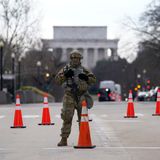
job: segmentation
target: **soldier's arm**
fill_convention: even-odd
[[[57,84],[61,85],[66,81],[66,77],[64,75],[64,68],[62,68],[57,74],[55,77],[55,80]]]
[[[90,71],[87,69],[85,68],[83,69],[85,74],[88,76],[88,81],[86,82],[90,85],[94,84],[95,82],[96,84],[96,78],[94,74]]]

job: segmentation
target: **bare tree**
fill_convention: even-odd
[[[154,0],[148,7],[148,9],[140,18],[141,25],[140,30],[142,36],[143,33],[143,37],[142,41],[144,41],[146,45],[151,48],[158,51],[159,53],[160,47],[160,1]]]
[[[134,31],[136,31],[134,33],[138,35],[139,39],[138,43],[137,56],[136,60],[132,63],[132,67],[134,71],[135,69],[135,73],[141,73],[142,77],[141,82],[145,87],[146,83],[146,79],[152,80],[151,81],[153,86],[159,85],[159,81],[160,77],[159,77],[160,61],[160,1],[158,0],[152,0],[152,2],[148,5],[146,9],[141,15],[138,20],[133,20],[132,18],[128,17],[125,26]],[[145,76],[143,72],[143,71],[146,70]],[[131,80],[135,81],[134,79]]]
[[[141,42],[145,42],[145,44],[154,49],[160,50],[158,49],[160,49],[159,45],[160,47],[160,1],[158,0],[152,0],[152,2],[147,6],[146,11],[142,14],[137,22],[130,17],[127,17],[126,23],[124,23],[127,27],[138,33]]]
[[[5,67],[7,67],[8,68],[10,56],[11,56],[11,52],[15,52],[17,57],[21,56],[19,55],[23,53],[24,53],[26,49],[30,48],[34,43],[35,37],[35,33],[37,33],[38,19],[34,17],[33,11],[32,8],[32,0],[0,0],[0,34],[4,42],[5,46],[4,51],[5,51],[4,56],[4,61]]]
[[[22,72],[21,76],[23,84],[22,82],[23,87],[24,86],[34,86],[44,91],[46,91],[53,95],[54,95],[56,101],[60,101],[63,95],[63,89],[55,83],[55,76],[57,73],[66,63],[62,62],[59,60],[59,56],[57,56],[56,52],[43,49],[44,50],[31,50],[26,54],[26,58],[24,59],[23,60]]]

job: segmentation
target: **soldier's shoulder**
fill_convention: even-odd
[[[68,68],[69,66],[69,64],[66,64],[66,65],[60,68],[59,71],[62,71]]]
[[[89,69],[83,66],[82,67],[84,72],[92,73]]]

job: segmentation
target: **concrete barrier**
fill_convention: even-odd
[[[3,91],[0,91],[0,104],[11,104],[12,103],[12,99],[10,98],[12,98],[10,94]]]
[[[44,97],[43,96],[33,92],[34,91],[29,90],[23,91],[19,90],[21,91],[17,91],[17,94],[21,95],[20,96],[21,103],[43,103],[43,99]],[[48,99],[49,102],[55,102],[55,98],[53,96],[49,96]]]

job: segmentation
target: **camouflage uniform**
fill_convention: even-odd
[[[64,138],[62,137],[68,138],[69,135],[71,131],[72,120],[74,113],[75,109],[77,110],[78,120],[80,121],[81,108],[81,104],[82,100],[84,100],[86,96],[89,96],[88,91],[88,87],[96,82],[96,79],[92,72],[88,71],[87,69],[82,66],[81,67],[80,59],[82,59],[82,57],[79,52],[80,51],[72,51],[70,56],[71,60],[70,64],[68,64],[63,68],[59,71],[55,78],[56,82],[64,87],[65,93],[63,99],[63,107],[61,111],[61,117],[63,121],[63,125],[61,129],[61,137]],[[79,63],[76,65],[72,64],[72,58],[74,57],[79,58]],[[65,74],[66,73],[71,70],[71,72],[72,70],[74,75],[71,77],[66,77]],[[76,89],[76,93],[73,89],[73,84],[77,87]],[[86,75],[87,79],[84,80],[82,75]]]

